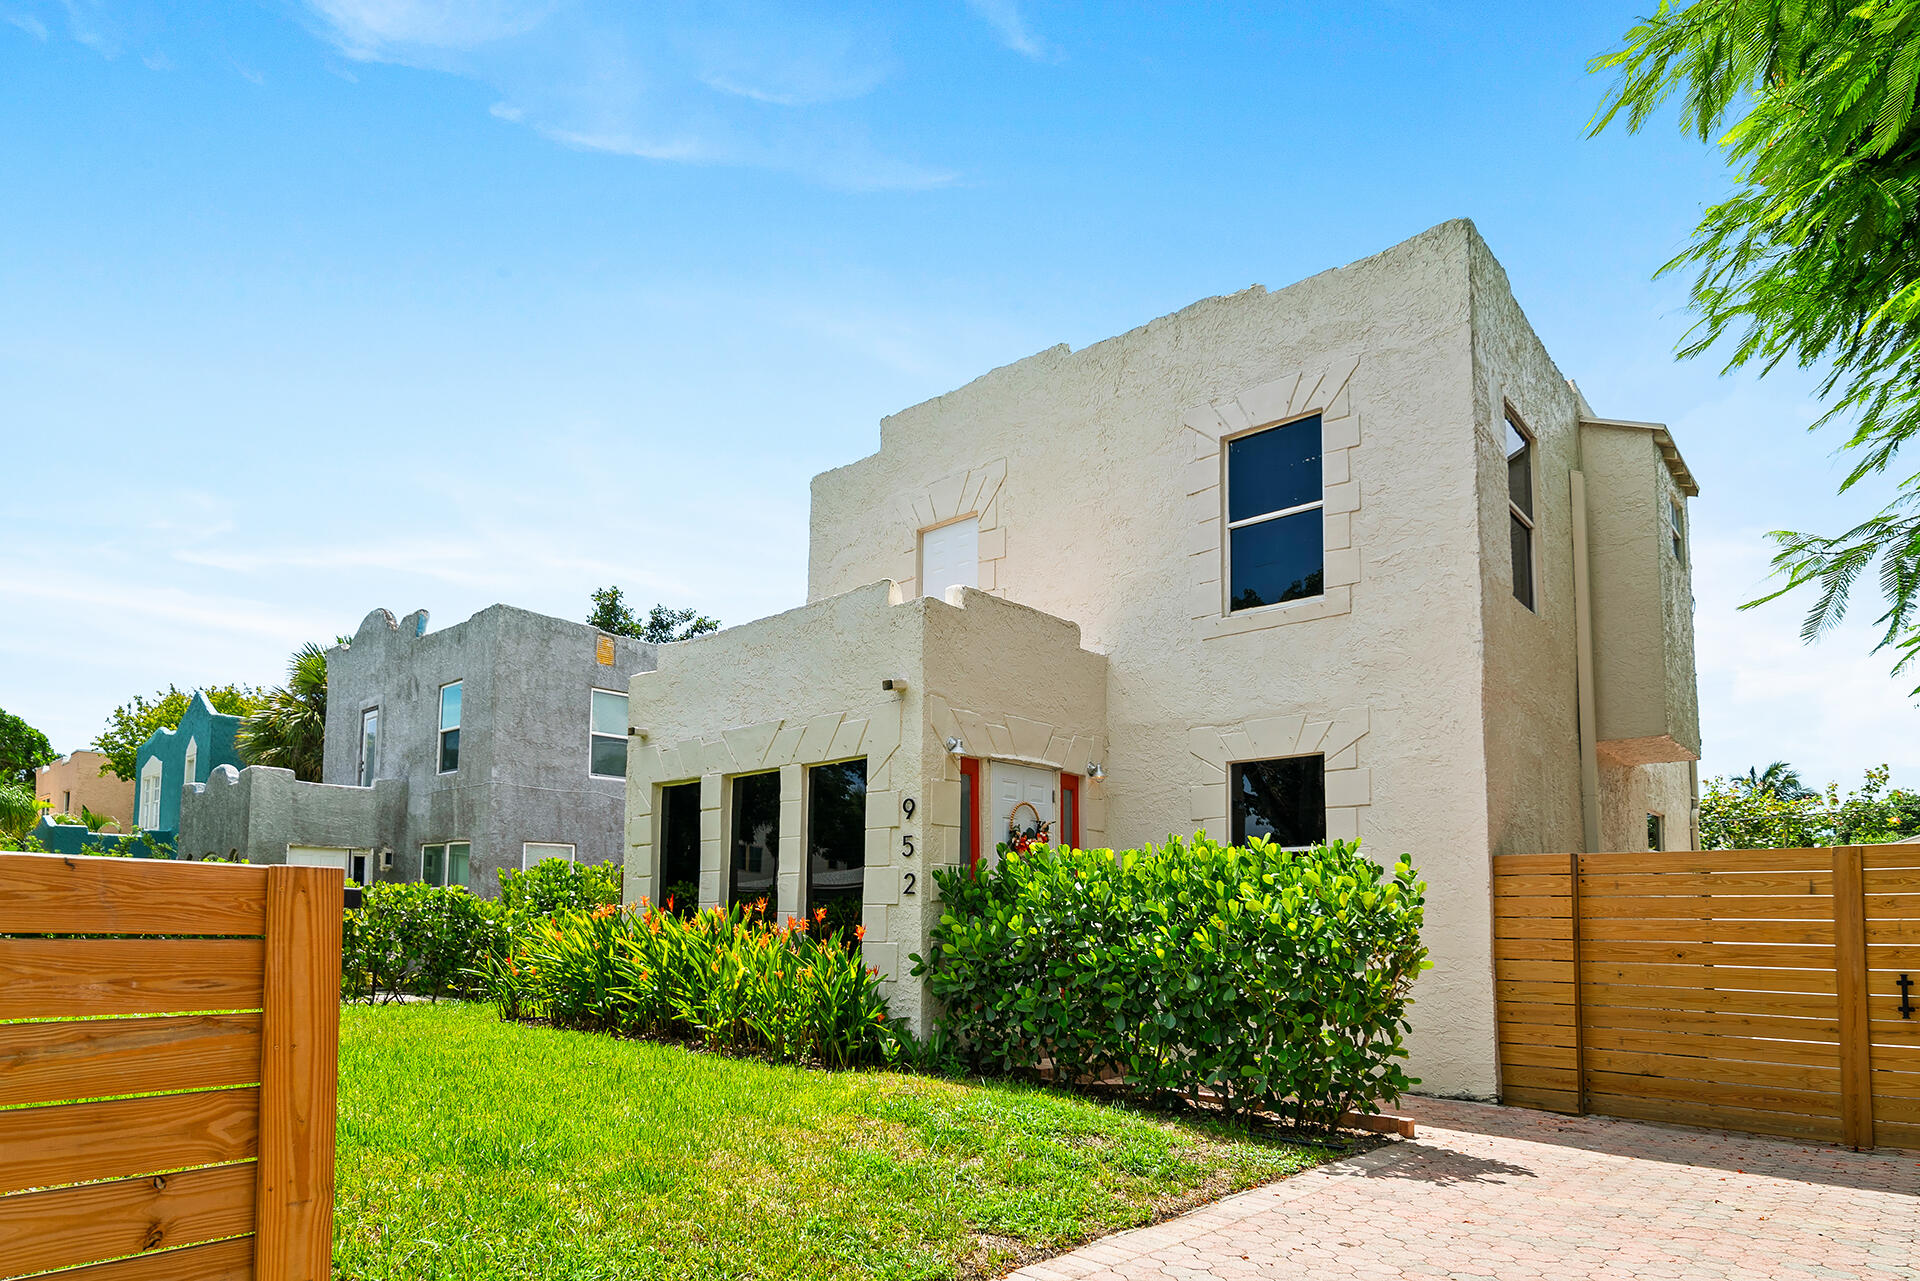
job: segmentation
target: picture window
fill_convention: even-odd
[[[1231,840],[1236,846],[1258,837],[1287,848],[1304,848],[1326,841],[1326,816],[1324,756],[1312,755],[1235,764],[1230,768]]]
[[[1321,417],[1314,415],[1229,440],[1226,447],[1227,608],[1230,613],[1319,596],[1324,592],[1325,531]]]

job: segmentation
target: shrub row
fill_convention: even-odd
[[[782,1061],[808,1061],[836,1067],[891,1058],[899,1054],[904,1034],[890,1026],[878,975],[834,935],[822,941],[799,920],[777,925],[761,922],[750,908],[709,909],[686,916],[644,906],[638,911],[612,907],[563,914],[514,938],[509,953],[489,969],[489,992],[506,1018],[541,1017],[561,1026],[692,1041],[715,1050],[761,1053]]]
[[[1204,1091],[1229,1114],[1268,1109],[1304,1125],[1331,1126],[1344,1111],[1372,1112],[1414,1083],[1400,1066],[1411,983],[1428,962],[1419,938],[1425,888],[1404,858],[1388,874],[1345,842],[1289,851],[1258,840],[1245,847],[1220,845],[1202,835],[1121,853],[1037,847],[1023,854],[1003,849],[998,865],[976,876],[962,870],[934,872],[944,900],[928,957],[912,959],[945,1011],[944,1026],[960,1054],[982,1071],[1036,1073],[1049,1064],[1057,1078],[1076,1081],[1114,1080],[1151,1101],[1200,1100]]]
[[[383,883],[367,888],[360,907],[346,910],[343,921],[342,997],[370,1002],[405,994],[432,997],[478,994],[489,965],[507,954],[513,941],[557,913],[576,912],[618,902],[621,870],[617,864],[582,864],[550,859],[527,871],[502,873],[502,894],[498,901],[482,899],[459,887],[434,887],[419,883]]]

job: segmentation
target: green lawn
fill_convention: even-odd
[[[880,1072],[828,1073],[711,1056],[665,1046],[502,1023],[488,1007],[441,1003],[343,1010],[335,1261],[340,1278],[538,1278],[542,1281],[668,1277],[947,1278],[997,1274],[1034,1251],[1066,1245],[1316,1164],[1327,1153],[1205,1125],[1177,1122],[1016,1084],[960,1083]]]

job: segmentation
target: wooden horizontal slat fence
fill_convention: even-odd
[[[1848,1143],[1920,1148],[1920,844],[1830,849],[1505,856],[1494,859],[1494,955],[1503,1100],[1568,1113],[1591,1112]]]
[[[0,1279],[45,1273],[45,1281],[322,1281],[330,1276],[342,875],[339,870],[37,855],[0,855]]]

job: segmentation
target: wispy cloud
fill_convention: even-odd
[[[392,64],[455,75],[486,85],[496,96],[489,113],[568,147],[665,162],[759,167],[791,172],[828,185],[859,190],[928,188],[954,181],[953,172],[898,156],[872,140],[856,118],[835,107],[870,95],[897,72],[886,11],[849,3],[797,13],[767,0],[636,5],[602,0],[307,0],[312,28],[351,61]]]
[[[42,21],[31,13],[8,6],[0,7],[0,21],[16,28],[44,43],[48,38],[48,29]]]
[[[1040,60],[1053,56],[1050,46],[1033,31],[1016,0],[967,0],[969,7],[991,27],[1002,44],[1007,48],[1031,59]]]

